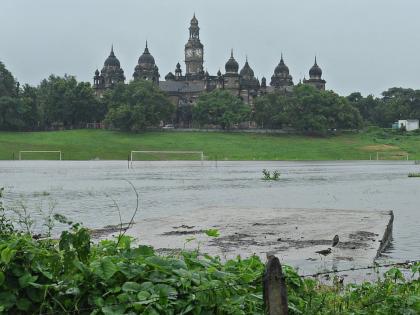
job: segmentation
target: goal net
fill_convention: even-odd
[[[25,151],[19,151],[19,160],[62,160],[62,152],[60,151],[38,151],[40,150],[32,151],[27,150]]]
[[[164,161],[177,160],[198,161],[204,161],[204,152],[200,151],[130,151],[130,162],[137,161]]]
[[[388,151],[376,152],[376,154],[375,155],[371,155],[371,159],[380,160],[409,160],[409,156],[407,153],[407,152],[395,150],[396,151]]]

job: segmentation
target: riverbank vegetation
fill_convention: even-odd
[[[79,224],[75,224],[58,215],[52,217],[69,224],[69,229],[63,232],[58,239],[43,238],[19,231],[7,217],[0,198],[0,314],[172,314],[263,314],[262,279],[265,264],[257,257],[239,258],[223,262],[218,258],[202,254],[197,251],[185,251],[169,256],[158,255],[151,247],[133,244],[132,239],[120,233],[116,239],[92,242],[89,231]],[[406,279],[399,269],[393,268],[387,271],[383,278],[373,283],[343,285],[338,279],[331,286],[322,284],[316,279],[302,277],[291,267],[283,266],[288,293],[289,314],[417,314],[420,310],[420,298],[419,265],[412,265],[410,277]],[[217,232],[210,235],[217,237]]]
[[[404,160],[408,158],[412,160],[420,160],[420,135],[415,133],[402,133],[397,131],[385,130],[377,128],[360,133],[352,133],[319,137],[299,135],[214,132],[152,132],[134,133],[99,130],[74,130],[47,132],[0,132],[0,159],[6,160],[17,159],[19,151],[26,150],[61,150],[65,160],[89,160],[93,159],[110,160],[126,160],[131,150],[157,150],[174,151],[178,150],[203,151],[208,160],[370,160]],[[55,155],[27,154],[24,159],[57,159]],[[178,155],[165,155],[167,159],[180,159],[186,157]],[[158,159],[160,156],[144,155],[145,159]]]

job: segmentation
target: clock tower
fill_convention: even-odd
[[[203,46],[199,38],[199,33],[200,29],[198,25],[198,21],[194,15],[190,23],[189,32],[189,39],[185,47],[185,55],[186,71],[186,75],[187,79],[193,80],[197,79],[198,80],[204,78],[203,61],[204,63],[203,54]]]

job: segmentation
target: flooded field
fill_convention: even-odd
[[[120,223],[115,203],[120,207],[123,222],[128,222],[136,205],[136,196],[127,180],[133,183],[140,196],[140,209],[135,220],[173,215],[188,215],[198,209],[223,207],[230,208],[291,208],[372,210],[393,210],[395,215],[393,241],[383,259],[390,261],[412,260],[420,258],[420,178],[408,178],[407,173],[419,171],[420,167],[412,162],[373,161],[345,162],[216,162],[205,161],[203,165],[199,162],[135,162],[132,169],[127,167],[127,161],[0,161],[0,187],[4,186],[6,191],[5,202],[10,207],[17,207],[23,202],[40,225],[42,216],[53,206],[54,211],[93,228],[99,228]],[[263,168],[281,171],[280,181],[261,181]]]

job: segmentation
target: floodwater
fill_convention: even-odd
[[[418,260],[420,255],[420,178],[407,178],[408,172],[420,172],[420,166],[410,161],[356,161],[296,162],[269,161],[221,162],[208,161],[200,162],[136,162],[129,169],[126,161],[0,161],[0,186],[4,187],[6,192],[4,200],[8,207],[17,207],[23,203],[37,222],[36,229],[41,228],[42,218],[53,206],[54,211],[92,228],[118,224],[120,220],[116,204],[120,210],[123,222],[129,222],[136,205],[136,195],[128,181],[134,185],[139,195],[140,205],[136,219],[182,214],[187,215],[196,209],[217,207],[236,208],[306,208],[364,210],[393,210],[395,215],[392,247],[387,250],[383,259],[387,261]],[[277,182],[261,180],[263,168],[270,170],[279,170],[282,178]]]

